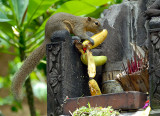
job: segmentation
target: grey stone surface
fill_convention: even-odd
[[[136,28],[135,35],[136,41],[138,46],[139,44],[140,46],[143,45],[147,38],[147,34],[145,24],[146,26],[146,18],[144,16],[144,12],[146,11],[147,7],[146,8],[148,1],[149,0],[138,0],[137,3],[137,7],[134,8],[138,11],[133,14],[137,16],[133,16],[135,19],[136,24],[135,27]]]
[[[120,61],[121,63],[121,64],[117,66],[115,64],[115,68],[119,66],[119,70],[122,70],[122,61],[125,65],[127,59],[131,59],[132,56],[133,58],[133,51],[130,45],[130,42],[135,43],[138,45],[142,45],[146,44],[147,37],[145,23],[145,17],[143,17],[143,14],[146,9],[146,3],[151,4],[148,0],[135,0],[127,1],[127,0],[120,4],[113,5],[108,9],[104,10],[104,11],[101,15],[102,18],[99,19],[105,29],[106,28],[108,31],[108,35],[105,41],[99,46],[95,49],[92,50],[94,56],[95,55],[103,55],[107,56],[107,61],[106,66],[102,67],[103,71],[99,70],[98,69],[96,78],[99,79],[102,75],[99,73],[104,72],[106,73],[108,65],[109,67],[113,62],[118,65]],[[115,69],[113,66],[113,70]],[[98,81],[99,82],[102,80]]]
[[[150,42],[149,45],[149,72],[150,72],[149,74],[150,78],[149,83],[150,81],[150,102],[152,109],[160,109],[160,16],[156,16],[158,17],[152,17],[150,21],[149,22],[149,31],[148,36],[149,34],[148,38]],[[155,113],[153,110],[153,116],[158,116],[160,115],[160,111],[158,114],[157,110]],[[157,2],[159,3],[159,0],[156,0],[156,2],[154,4]]]
[[[123,60],[130,59],[133,53],[129,43],[131,42],[134,43],[134,42],[139,45],[143,45],[147,38],[146,34],[145,21],[146,20],[143,16],[143,13],[146,9],[146,4],[148,0],[140,0],[136,1],[124,2],[121,4],[114,5],[104,11],[102,16],[104,16],[104,17],[100,19],[103,24],[104,28],[105,28],[108,30],[108,34],[107,38],[102,45],[103,54],[104,54],[108,57],[108,61],[111,62],[121,61]]]
[[[149,25],[151,29],[158,28],[160,28],[160,16],[158,17],[151,17],[153,18],[149,21]]]
[[[108,34],[107,38],[102,45],[103,54],[105,54],[108,58],[108,62],[111,62],[122,61],[125,55],[127,55],[126,51],[127,52],[130,52],[125,48],[129,48],[130,49],[128,45],[129,39],[129,26],[128,28],[129,22],[128,17],[129,13],[128,8],[129,10],[129,6],[125,3],[117,5],[115,5],[112,6],[108,9],[107,9],[103,12],[104,16],[101,20],[102,20],[104,28],[106,28],[108,30]],[[125,13],[125,17],[124,15]]]

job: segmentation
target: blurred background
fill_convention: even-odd
[[[30,78],[28,78],[24,88],[23,89],[23,93],[24,99],[20,102],[16,101],[13,97],[10,91],[11,84],[13,77],[14,73],[18,70],[27,56],[36,48],[41,44],[44,39],[44,31],[45,25],[49,17],[54,14],[60,12],[66,12],[78,16],[88,16],[96,18],[102,17],[104,16],[99,16],[104,9],[108,9],[110,5],[117,4],[122,2],[122,0],[0,0],[0,116],[47,116],[47,96],[46,73],[46,62],[45,58],[41,61],[34,71],[30,74]],[[30,89],[34,92],[28,93],[31,97],[33,93],[34,99],[27,97],[26,89]],[[32,101],[32,105],[27,101]],[[33,107],[30,110],[29,107]]]

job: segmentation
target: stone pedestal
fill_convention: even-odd
[[[87,67],[82,64],[80,59],[80,55],[72,43],[72,38],[68,32],[64,30],[65,31],[57,31],[54,35],[51,43],[47,45],[47,112],[48,116],[55,116],[59,115],[63,113],[63,104],[65,101],[66,97],[72,98],[77,97],[86,96],[90,95],[88,84],[88,78],[89,80],[87,73]]]

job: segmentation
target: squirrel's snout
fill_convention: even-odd
[[[96,33],[102,32],[101,31],[105,28],[101,27],[100,28],[96,30]]]

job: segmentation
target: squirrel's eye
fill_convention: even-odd
[[[98,25],[98,22],[95,22],[96,25]]]

